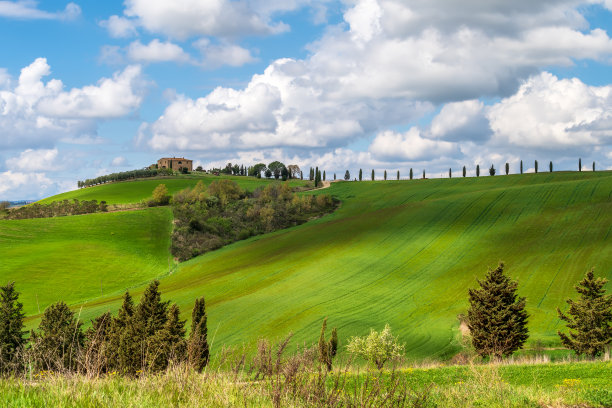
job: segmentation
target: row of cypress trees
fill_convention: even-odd
[[[134,376],[138,374],[165,370],[171,363],[187,363],[198,371],[202,371],[209,361],[209,348],[207,338],[207,320],[204,297],[197,299],[193,309],[190,335],[186,337],[185,321],[180,320],[180,311],[177,305],[160,299],[159,283],[156,279],[146,288],[137,306],[127,290],[123,297],[123,303],[115,317],[108,312],[92,320],[92,325],[86,331],[82,330],[82,323],[75,314],[64,302],[58,302],[48,307],[44,312],[38,329],[32,331],[28,340],[27,332],[23,330],[25,315],[13,282],[0,288],[0,374],[15,374],[30,368],[37,371],[77,372],[93,375],[112,373]]]

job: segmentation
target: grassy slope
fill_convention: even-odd
[[[554,310],[569,296],[574,296],[573,286],[590,266],[594,266],[599,274],[612,278],[612,173],[562,173],[400,182],[337,183],[323,192],[337,195],[344,203],[334,214],[298,227],[241,242],[187,262],[162,282],[163,297],[176,301],[188,317],[194,298],[206,294],[209,316],[209,330],[215,337],[215,345],[251,342],[262,336],[275,337],[294,331],[298,341],[315,341],[322,317],[329,316],[330,325],[338,327],[342,341],[352,335],[366,334],[370,327],[381,328],[387,321],[406,344],[407,353],[414,358],[449,355],[456,349],[457,315],[467,308],[467,288],[475,286],[475,279],[483,275],[487,266],[495,266],[500,259],[505,261],[511,276],[520,279],[520,293],[528,298],[532,338],[556,343],[556,331],[560,326]],[[84,317],[118,306],[118,296],[111,296],[87,303]],[[26,303],[33,299],[28,279],[23,283],[18,281]],[[104,273],[111,277],[117,268],[103,268]],[[99,274],[94,272],[93,285],[97,284]],[[7,271],[0,270],[3,281]]]
[[[43,204],[66,199],[90,200],[94,199],[99,201],[104,200],[109,204],[116,204],[137,203],[147,198],[151,197],[153,190],[160,184],[165,184],[171,195],[187,187],[192,187],[199,181],[203,181],[206,186],[221,177],[194,173],[189,175],[174,176],[167,178],[141,179],[117,183],[111,183],[72,191],[64,193],[38,201]],[[241,187],[250,191],[263,184],[271,182],[270,180],[262,179],[256,179],[251,177],[223,176],[223,178],[228,178],[237,182]],[[306,181],[292,180],[290,184],[295,185],[304,184]]]

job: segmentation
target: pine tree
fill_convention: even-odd
[[[374,169],[372,169],[371,174],[371,180],[374,181],[375,179],[375,173]]]
[[[387,178],[387,172],[388,171],[384,170],[384,179],[386,182]]]
[[[117,371],[123,374],[133,374],[142,368],[141,353],[140,347],[133,325],[133,318],[135,310],[133,299],[127,290],[123,297],[123,302],[117,316],[112,319],[108,337],[107,361],[109,367],[109,371]]]
[[[520,164],[520,174],[523,174],[523,162],[521,159]]]
[[[84,342],[84,336],[81,328],[82,324],[64,302],[59,302],[49,306],[44,312],[37,331],[33,331],[31,338],[34,362],[37,367],[44,370],[55,371],[74,371],[77,366],[77,358]]]
[[[414,169],[410,168],[409,175],[409,179],[412,180],[413,180],[413,170]]]
[[[359,172],[359,181],[362,181],[362,169],[360,169]]]
[[[462,171],[463,177],[466,177],[466,168],[464,165]]]
[[[401,171],[397,170],[397,179],[399,182],[400,178],[400,172]]]
[[[553,170],[553,163],[554,162],[550,161],[549,166],[549,170],[552,174]]]
[[[23,307],[22,303],[18,302],[19,293],[15,291],[14,282],[10,282],[5,286],[0,287],[0,373],[10,371],[14,371],[16,360],[23,350],[26,343],[25,335],[28,333],[23,330],[25,313],[22,312]]]
[[[538,162],[536,159],[534,164],[535,168],[535,173],[538,173]]]
[[[167,319],[162,329],[156,332],[151,338],[148,343],[149,347],[146,364],[147,370],[154,372],[158,372],[166,369],[172,361],[176,362],[180,362],[185,358],[187,347],[184,337],[185,333],[184,325],[185,321],[180,321],[180,312],[179,308],[176,304],[172,304],[168,309]]]
[[[604,285],[609,281],[604,278],[596,278],[592,268],[575,288],[581,297],[576,301],[568,299],[569,308],[566,315],[557,307],[559,318],[567,323],[566,327],[570,330],[568,335],[559,331],[558,333],[564,346],[580,355],[584,354],[592,358],[599,356],[605,351],[606,346],[612,342],[612,295],[605,295]]]
[[[578,166],[579,168],[579,172],[583,171],[582,170],[581,158],[579,158],[579,164],[578,162],[579,166]]]
[[[480,168],[478,164],[476,167],[476,176],[479,177],[480,175]]]
[[[203,296],[202,298],[196,299],[192,314],[191,330],[188,342],[188,360],[190,364],[196,371],[200,372],[208,365],[210,352],[207,340],[207,317],[205,307],[205,300]]]
[[[468,311],[468,323],[473,345],[477,353],[482,356],[491,356],[497,358],[510,355],[523,346],[528,337],[527,321],[528,315],[525,310],[525,298],[517,298],[516,292],[518,284],[504,274],[504,266],[501,262],[496,269],[488,271],[484,280],[478,280],[479,289],[469,289],[469,297],[470,307]]]
[[[509,163],[506,162],[505,167],[505,171],[507,176],[509,173]]]

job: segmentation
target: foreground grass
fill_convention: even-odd
[[[329,374],[313,372],[293,382],[282,376],[252,382],[246,373],[217,372],[198,374],[183,368],[174,368],[163,374],[131,379],[111,375],[100,378],[88,378],[80,376],[42,375],[32,379],[0,379],[0,406],[21,407],[94,407],[111,406],[134,407],[219,407],[236,406],[259,407],[278,406],[291,407],[345,406],[430,407],[606,407],[612,405],[612,362],[585,362],[556,364],[460,366],[424,368],[407,368],[394,371],[360,373],[355,371],[335,371]]]

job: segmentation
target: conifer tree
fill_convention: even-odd
[[[34,362],[40,369],[54,371],[74,371],[77,366],[77,357],[83,345],[84,340],[84,336],[81,328],[82,324],[64,302],[59,302],[49,306],[44,312],[39,326],[37,331],[33,331],[31,337],[32,347]]]
[[[318,167],[318,165],[315,169],[315,173],[314,184],[315,188],[318,187],[320,181],[320,177]]]
[[[579,164],[578,162],[579,166],[578,165],[579,169],[578,171],[581,172],[582,170],[581,158],[579,158]]]
[[[388,171],[384,170],[384,179],[386,182],[387,178],[387,172]]]
[[[552,174],[553,170],[553,163],[554,162],[550,161],[549,166],[549,170]]]
[[[335,182],[336,178],[336,173],[334,173],[334,178],[333,178]]]
[[[493,164],[492,164],[489,170],[489,172],[490,176],[494,176],[496,173],[496,169],[495,169]]]
[[[400,178],[400,172],[401,171],[397,170],[397,179],[399,182]]]
[[[208,364],[210,352],[207,340],[207,317],[205,307],[205,300],[203,296],[202,298],[196,299],[192,314],[191,330],[188,342],[188,359],[190,364],[196,371],[201,372]]]
[[[426,177],[426,172],[424,168],[423,173],[423,179],[427,178]]]
[[[324,169],[323,174],[323,178],[322,176],[323,181],[326,181],[326,172]]]
[[[470,307],[468,311],[468,324],[473,345],[477,353],[482,356],[490,356],[497,358],[508,356],[523,346],[528,337],[527,321],[528,315],[525,310],[526,298],[517,298],[516,292],[518,284],[504,274],[504,266],[501,262],[496,269],[488,271],[484,280],[478,280],[479,288],[469,290],[469,297]]]
[[[371,180],[374,181],[375,179],[375,173],[374,169],[372,169],[371,174]]]
[[[452,178],[452,170],[453,169],[449,168],[449,179]]]
[[[15,291],[14,282],[10,282],[5,286],[0,287],[0,373],[14,370],[14,363],[16,363],[16,359],[23,350],[26,343],[25,335],[28,333],[23,330],[25,313],[22,312],[23,307],[22,303],[18,302],[19,293]]]
[[[462,171],[463,177],[466,177],[466,168],[464,165]]]
[[[605,350],[606,346],[612,342],[612,295],[605,295],[604,285],[609,281],[604,278],[596,278],[592,268],[575,288],[580,295],[579,300],[568,299],[569,308],[566,315],[557,307],[559,318],[567,323],[568,334],[557,331],[562,343],[565,347],[574,351],[579,355],[585,355],[591,358],[601,355]]]
[[[350,179],[350,174],[349,170],[346,170],[344,178],[344,180],[349,181]]]
[[[592,171],[595,172],[596,170],[595,161],[593,161],[592,166]]]
[[[505,167],[505,171],[507,176],[509,173],[509,163],[506,162]]]
[[[362,181],[362,169],[360,169],[359,172],[359,181]]]
[[[117,371],[123,374],[133,374],[138,370],[142,368],[142,363],[140,358],[141,352],[133,325],[133,320],[135,309],[133,299],[127,290],[123,297],[123,302],[116,317],[112,319],[111,325],[109,330],[108,341],[109,346],[107,350],[109,370]]]
[[[409,179],[412,180],[413,180],[413,170],[414,169],[410,168],[409,175]]]
[[[536,159],[534,164],[535,168],[535,173],[538,173],[538,162]]]
[[[185,322],[180,320],[180,312],[179,308],[176,304],[172,304],[168,309],[167,319],[162,329],[156,332],[151,338],[149,342],[149,351],[147,354],[148,359],[145,365],[149,371],[158,372],[166,369],[171,361],[178,362],[182,361],[186,356],[187,345],[184,338],[185,334],[184,326]]]
[[[300,179],[303,180],[303,171],[300,171]]]
[[[523,162],[521,159],[520,164],[520,174],[523,174]]]
[[[477,163],[476,170],[476,176],[479,177],[480,175],[480,168],[478,164]]]

